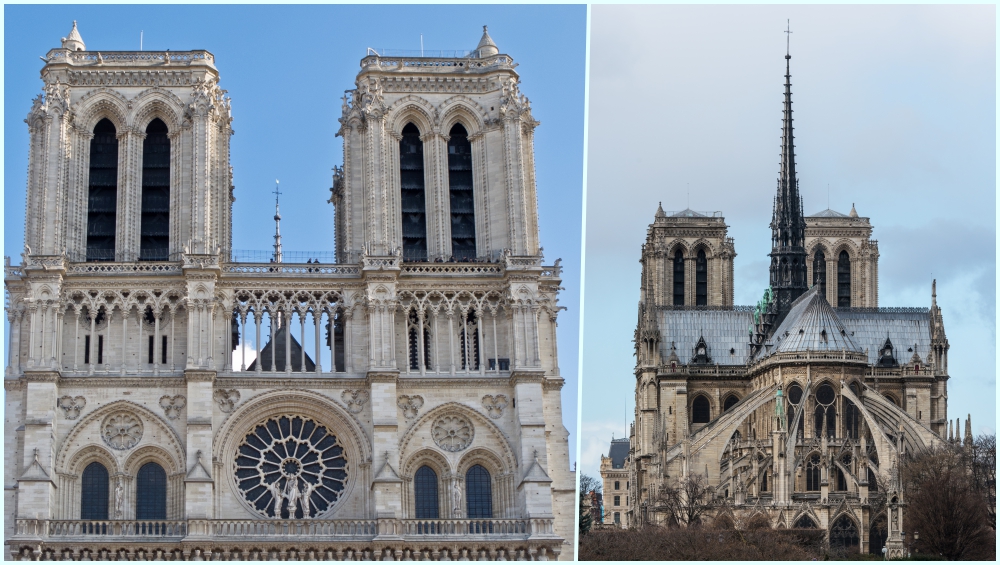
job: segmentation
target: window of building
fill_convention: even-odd
[[[824,433],[826,437],[832,438],[836,437],[836,409],[832,406],[826,407],[817,403],[815,411],[815,420],[814,424],[815,437],[823,437]]]
[[[412,122],[403,127],[399,150],[403,249],[403,259],[409,261],[427,261],[427,245],[425,183],[423,149],[419,130]]]
[[[149,462],[143,465],[139,470],[136,476],[136,520],[159,520],[166,519],[166,475],[162,467],[156,463]]]
[[[836,470],[836,491],[846,491],[848,488],[846,479],[841,469],[838,467],[834,470]]]
[[[858,530],[853,521],[849,519],[846,515],[843,515],[835,521],[830,531],[830,546],[834,548],[847,548],[858,547],[860,544]]]
[[[158,117],[148,124],[143,142],[142,189],[140,240],[140,260],[167,260],[169,256],[170,169],[170,143],[167,126]]]
[[[739,398],[736,395],[732,394],[727,396],[724,402],[724,411],[727,411],[734,406],[739,402]]]
[[[826,294],[826,260],[824,252],[820,250],[817,250],[813,263],[813,285],[819,285],[821,289],[820,292],[825,298]]]
[[[95,126],[90,145],[89,179],[87,219],[86,261],[113,261],[115,257],[116,220],[117,208],[118,144],[116,128],[106,117]]]
[[[762,474],[761,479],[761,492],[765,492],[768,491],[768,479],[767,472],[766,472]]]
[[[418,343],[420,342],[421,326],[420,318],[415,310],[410,310],[408,317],[408,322],[409,330],[408,334],[409,360],[411,370],[420,370],[420,353]],[[431,339],[431,328],[425,319],[423,325],[423,357],[425,369],[431,370],[431,349],[430,345]]]
[[[168,336],[164,335],[161,338],[161,364],[166,364],[167,360]]]
[[[620,483],[619,481],[615,481],[614,484],[614,489],[616,490],[620,490]]]
[[[482,518],[492,518],[492,499],[491,478],[489,472],[483,467],[477,464],[471,467],[466,473],[466,479],[467,517],[471,519]]]
[[[794,524],[794,528],[812,529],[817,527],[814,521],[807,515],[802,515]]]
[[[837,269],[837,287],[838,307],[851,307],[851,270],[850,257],[846,250],[842,250],[839,255]]]
[[[614,515],[614,522],[615,524],[619,524],[621,523],[620,516],[620,512],[615,512]]]
[[[620,495],[616,495],[612,498],[614,499],[613,504],[615,506],[620,506],[621,504],[621,499]]]
[[[859,439],[858,432],[860,416],[856,406],[849,400],[845,398],[844,400],[845,416],[844,420],[846,436],[852,439]]]
[[[429,466],[421,466],[417,471],[414,477],[415,499],[416,519],[439,519],[438,481],[438,476]]]
[[[820,468],[821,462],[819,454],[812,454],[806,464],[806,491],[819,491],[821,474]]]
[[[697,395],[692,403],[692,423],[708,423],[711,419],[711,412],[709,400],[703,395]]]
[[[460,124],[455,124],[449,132],[448,149],[449,185],[452,241],[452,254],[456,260],[474,260],[476,256],[476,239],[471,146],[466,129]]]
[[[477,323],[477,314],[475,309],[470,309],[466,317],[466,322],[464,326],[460,331],[459,338],[462,355],[461,366],[462,371],[466,369],[467,361],[472,370],[478,370],[480,365],[479,358],[479,335]],[[473,336],[468,345],[466,341],[466,330]]]
[[[84,470],[81,482],[81,520],[107,520],[109,507],[109,475],[107,469],[100,463],[95,461],[89,464]]]
[[[97,352],[97,364],[103,364],[104,362],[103,355],[104,335],[98,335]]]
[[[684,260],[682,250],[676,250],[673,261],[673,305],[684,305]]]
[[[696,257],[696,306],[707,306],[707,260],[704,250],[699,250]]]

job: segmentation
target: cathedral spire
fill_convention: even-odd
[[[804,247],[805,221],[795,168],[795,160],[790,75],[790,52],[786,51],[786,66],[782,129],[781,158],[776,197],[774,201],[771,226],[772,232],[772,245],[770,273],[770,284],[774,292],[778,316],[775,328],[790,308],[791,303],[808,289],[806,270],[806,253]],[[791,33],[789,28],[786,33]]]
[[[274,251],[272,260],[276,263],[282,263],[282,250],[280,228],[280,220],[281,220],[279,204],[280,190],[279,180],[276,180],[276,187],[274,193],[276,197],[275,202],[275,213],[274,218],[276,225],[276,229],[274,237]]]

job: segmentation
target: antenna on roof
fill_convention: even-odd
[[[424,57],[424,53],[423,36],[424,35],[420,34],[420,41],[421,53],[421,57]]]
[[[143,30],[141,30],[140,33],[140,51],[144,50],[143,49]]]

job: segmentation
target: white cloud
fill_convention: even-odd
[[[241,367],[244,362],[243,359],[244,351],[245,353],[245,363],[248,368],[256,358],[257,352],[252,343],[248,343],[246,340],[234,350],[232,354],[232,366],[234,371],[239,372]]]
[[[602,455],[607,455],[612,438],[620,438],[624,437],[622,420],[613,421],[609,420],[591,420],[587,418],[585,413],[581,435],[581,444],[580,471],[595,478],[600,478],[600,464]]]

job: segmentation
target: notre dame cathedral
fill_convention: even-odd
[[[452,57],[388,56],[370,50],[344,103],[338,134],[344,138],[343,166],[336,168],[329,198],[334,207],[337,262],[285,262],[277,232],[273,256],[256,263],[234,261],[232,250],[231,108],[212,52],[88,51],[74,21],[71,33],[44,57],[43,88],[25,119],[30,133],[24,254],[4,266],[10,350],[5,375],[5,548],[13,559],[368,560],[544,560],[572,558],[575,487],[561,411],[556,342],[560,267],[544,265],[538,238],[532,112],[511,56],[502,54],[485,30],[477,48]],[[233,352],[249,337],[265,345],[255,360]]]
[[[733,306],[733,261],[736,249],[721,213],[657,210],[642,249],[642,281],[635,340],[635,419],[628,439],[614,440],[601,466],[606,504],[605,523],[629,526],[667,521],[662,486],[701,480],[713,493],[711,521],[738,525],[760,520],[774,528],[821,528],[831,545],[895,557],[904,556],[901,527],[907,499],[898,482],[899,455],[953,439],[947,412],[948,342],[933,289],[929,308],[879,308],[878,303],[878,247],[869,218],[827,210],[806,217],[796,175],[792,122],[790,56],[786,54],[786,67],[781,162],[771,224],[770,284],[756,307]],[[966,441],[971,441],[970,423],[966,421]]]

